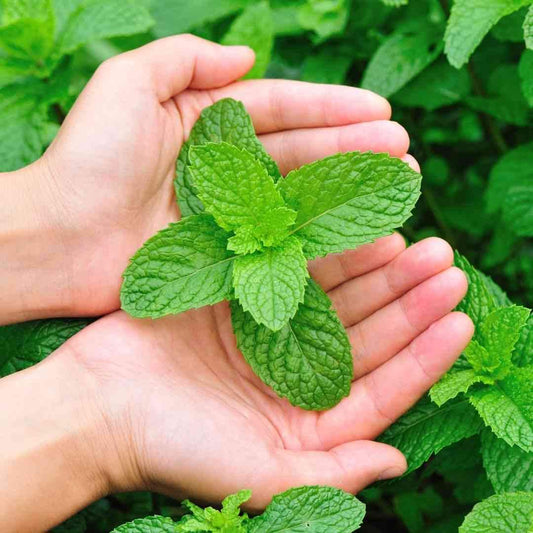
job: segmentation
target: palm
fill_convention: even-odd
[[[255,376],[236,347],[227,302],[156,321],[133,319],[121,312],[105,317],[73,339],[78,345],[76,352],[85,354],[82,360],[98,377],[98,386],[107,402],[103,409],[108,413],[120,412],[130,425],[125,433],[132,436],[132,450],[145,486],[180,497],[192,496],[213,501],[245,486],[254,489],[253,506],[262,507],[272,494],[290,486],[318,482],[357,491],[390,469],[386,476],[399,474],[404,460],[395,449],[371,441],[402,413],[449,367],[471,335],[471,324],[463,314],[448,314],[466,290],[463,276],[451,265],[451,249],[439,239],[428,239],[406,250],[397,234],[342,256],[332,256],[309,265],[314,277],[328,291],[353,344],[355,378],[350,396],[330,411],[319,413],[304,411],[279,398]],[[359,296],[373,294],[372,300]]]

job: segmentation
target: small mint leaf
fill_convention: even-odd
[[[156,515],[143,518],[136,519],[130,522],[121,525],[113,530],[111,533],[176,533],[177,529],[176,530],[177,524],[170,518]]]
[[[263,251],[248,255],[239,256],[235,259],[233,271],[233,283],[235,294],[244,310],[250,312],[255,321],[274,331],[281,329],[295,314],[299,304],[303,301],[306,282],[308,276],[307,265],[300,241],[294,237],[289,237],[278,246],[267,248]]]
[[[132,316],[157,318],[170,314],[175,314],[191,309],[213,304],[229,297],[232,290],[231,286],[232,266],[235,256],[227,248],[228,233],[218,227],[213,218],[207,213],[186,218],[170,225],[145,242],[132,258],[123,276],[124,280],[121,291],[122,308]]]
[[[454,398],[459,394],[467,392],[470,387],[476,383],[482,382],[486,383],[491,381],[486,378],[477,374],[475,370],[470,369],[447,373],[447,374],[438,382],[431,388],[429,393],[432,401],[441,406],[445,403]]]

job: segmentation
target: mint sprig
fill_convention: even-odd
[[[280,171],[255,136],[250,118],[241,103],[225,99],[204,110],[177,159],[177,201],[186,216],[154,236],[133,256],[125,272],[121,294],[122,308],[133,316],[157,318],[229,299],[237,300],[232,306],[233,324],[239,347],[260,378],[295,405],[308,409],[325,409],[333,406],[349,393],[352,374],[352,360],[350,344],[326,294],[309,279],[306,260],[356,247],[390,233],[408,218],[419,196],[421,177],[406,164],[385,154],[351,152],[332,156],[301,167],[279,182]]]

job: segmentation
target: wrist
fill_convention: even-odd
[[[71,254],[66,243],[71,239],[66,236],[61,226],[61,210],[59,198],[53,196],[53,180],[46,171],[46,165],[42,159],[29,166],[13,172],[0,174],[0,192],[2,196],[3,209],[0,215],[0,243],[3,259],[0,263],[0,291],[2,298],[0,309],[0,323],[18,322],[42,317],[69,316],[72,305],[70,298],[71,279],[68,264]]]

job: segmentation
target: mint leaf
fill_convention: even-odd
[[[521,335],[516,345],[512,356],[513,364],[521,367],[533,365],[533,314],[530,314],[528,321],[522,330]]]
[[[305,288],[308,275],[307,264],[300,241],[293,236],[284,241],[277,247],[268,248],[263,251],[248,255],[239,256],[234,260],[233,275],[233,282],[235,294],[244,310],[250,312],[256,322],[274,331],[281,329],[295,314],[299,305],[303,300]]]
[[[226,143],[208,143],[203,145],[192,147],[189,152],[190,168],[198,194],[208,212],[212,214],[219,226],[229,231],[240,231],[244,228],[258,239],[260,245],[271,246],[279,242],[288,235],[288,228],[294,221],[296,214],[286,207],[265,167],[248,152]]]
[[[470,394],[470,400],[484,421],[498,437],[504,440],[511,446],[516,445],[529,453],[533,452],[533,406],[531,402],[531,382],[533,378],[533,367],[526,367],[514,370],[495,386],[479,390]]]
[[[523,25],[524,33],[524,37],[525,43],[527,48],[533,49],[533,6],[531,6],[528,11],[525,19]]]
[[[458,399],[450,401],[440,408],[425,397],[401,417],[380,436],[378,440],[398,448],[406,457],[408,464],[408,469],[406,473],[412,472],[429,459],[432,454],[436,454],[447,446],[478,433],[482,427],[481,421],[466,399]]]
[[[518,235],[524,237],[529,237],[533,236],[533,183],[523,186],[516,186],[511,188],[508,192],[503,205],[503,221]]]
[[[58,42],[57,57],[71,53],[86,43],[92,40],[101,39],[144,32],[153,26],[154,22],[147,9],[134,0],[101,0],[82,4],[70,17],[66,22]]]
[[[300,305],[296,314],[281,330],[274,332],[256,323],[250,314],[245,312],[237,302],[232,302],[232,321],[238,347],[256,374],[282,397],[286,397],[292,404],[310,410],[327,409],[337,404],[341,399],[349,394],[353,372],[351,347],[345,331],[334,310],[328,297],[315,282],[310,279],[305,290],[304,302]]]
[[[176,314],[186,310],[216,303],[229,297],[232,291],[231,284],[232,266],[235,256],[226,248],[229,235],[217,226],[213,218],[207,213],[186,218],[179,222],[171,224],[144,243],[132,258],[123,275],[124,280],[121,291],[122,308],[132,316],[157,318],[170,314]]]
[[[336,48],[332,47],[332,45],[328,45],[327,47],[320,49],[317,53],[307,56],[302,68],[301,79],[307,81],[318,83],[341,84],[345,82],[347,72],[354,59],[350,53],[340,47]]]
[[[533,454],[525,452],[517,446],[510,446],[502,439],[500,439],[493,434],[491,430],[487,429],[482,432],[482,450],[483,465],[494,489],[497,493],[520,491],[533,491]]]
[[[475,505],[473,509],[466,517],[463,523],[459,529],[459,533],[528,533],[533,522],[533,493],[519,492],[494,495],[483,501]]]
[[[388,234],[407,220],[420,194],[421,176],[403,162],[384,154],[351,152],[331,156],[291,171],[284,180],[279,182],[278,187],[288,206],[297,212],[293,234],[302,240],[304,252],[309,259],[354,248]]]
[[[381,0],[383,4],[388,5],[386,6],[399,7],[408,4],[409,0]]]
[[[296,533],[305,531],[311,533],[350,533],[358,529],[365,515],[365,505],[358,500],[354,496],[336,488],[317,486],[305,486],[292,489],[275,496],[262,515],[256,517],[251,521],[248,529],[249,533]]]
[[[204,208],[196,193],[189,167],[189,150],[190,146],[202,145],[211,142],[225,142],[246,150],[263,164],[272,178],[277,181],[281,176],[276,164],[266,152],[263,146],[257,138],[251,119],[241,102],[227,98],[219,101],[202,111],[199,118],[192,129],[187,142],[183,145],[178,158],[175,185],[176,194],[182,216],[201,213]]]
[[[530,0],[455,0],[453,4],[445,35],[445,52],[451,65],[457,68],[463,66],[488,32],[501,18],[512,13],[524,6],[530,4]]]
[[[439,406],[454,398],[461,393],[465,393],[473,384],[481,382],[489,383],[486,377],[477,374],[476,370],[470,369],[446,373],[443,378],[432,387],[429,392],[432,401]],[[479,349],[484,350],[483,347],[472,341],[469,346],[479,346]]]
[[[233,22],[228,31],[224,36],[221,42],[225,45],[246,45],[250,47],[254,50],[256,57],[255,63],[251,70],[244,77],[245,79],[254,78],[260,78],[264,75],[270,61],[274,40],[274,33],[272,15],[270,8],[267,2],[263,1],[257,4],[253,4],[246,8]]]
[[[136,519],[130,522],[121,525],[113,530],[111,533],[176,533],[177,529],[177,525],[171,518],[162,516],[155,515],[147,517]]]
[[[93,320],[84,318],[74,319],[51,319],[30,321],[22,323],[4,326],[0,327],[0,378],[36,364],[58,348],[72,336],[88,325]]]
[[[525,50],[522,54],[519,64],[519,76],[520,76],[522,92],[528,103],[530,107],[533,107],[533,51],[529,50]]]
[[[366,89],[372,90],[385,97],[389,97],[400,89],[421,72],[439,56],[441,51],[441,41],[442,33],[439,27],[425,24],[417,26],[415,32],[411,26],[398,29],[383,42],[371,59],[364,73],[361,86]]]
[[[341,33],[345,27],[348,20],[348,0],[308,0],[299,7],[297,18],[299,23],[303,28],[314,31],[316,35],[316,40],[322,41],[334,35]]]

